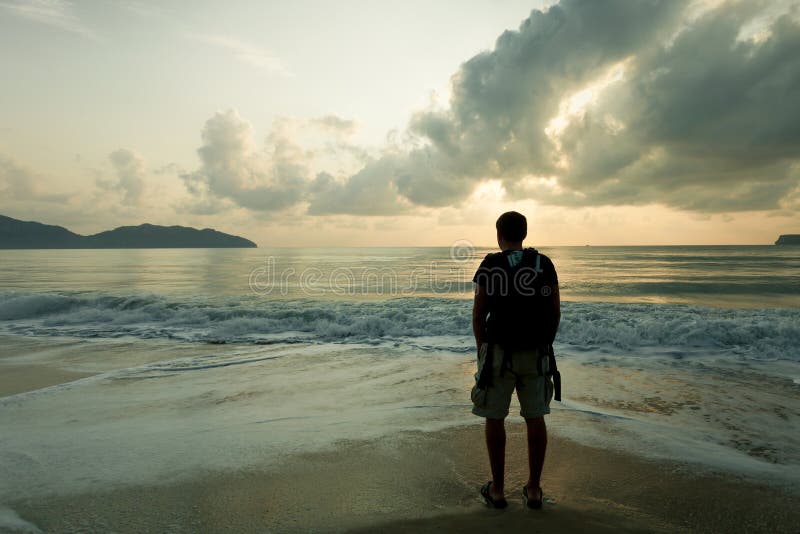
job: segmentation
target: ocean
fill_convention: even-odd
[[[0,254],[0,369],[33,366],[81,374],[77,378],[0,398],[0,502],[142,483],[161,483],[203,472],[279,463],[282,455],[323,449],[344,440],[369,439],[408,430],[432,430],[481,422],[468,411],[476,359],[471,326],[472,274],[488,250],[463,241],[444,248],[4,250]],[[563,403],[553,402],[549,430],[582,443],[615,448],[706,469],[732,472],[776,484],[798,484],[800,471],[800,247],[753,246],[591,247],[542,247],[559,272],[563,316],[555,348],[563,378]]]

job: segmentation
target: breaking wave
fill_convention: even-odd
[[[419,297],[382,300],[318,301],[307,299],[264,299],[256,296],[172,299],[157,295],[121,296],[73,293],[44,293],[0,292],[0,331],[14,334],[114,338],[127,336],[221,343],[274,343],[299,342],[376,343],[394,342],[462,352],[472,350],[471,329],[471,302],[463,299]],[[759,309],[725,309],[677,304],[643,304],[588,302],[564,302],[562,308],[562,320],[558,342],[579,349],[605,348],[636,355],[647,348],[670,349],[678,352],[705,349],[736,355],[749,359],[800,361],[800,310],[779,308]]]

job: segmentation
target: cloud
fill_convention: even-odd
[[[0,7],[19,17],[83,36],[92,39],[97,38],[94,32],[83,24],[78,16],[74,14],[72,3],[64,0],[16,0],[0,2]]]
[[[201,153],[204,168],[186,184],[211,196],[253,209],[274,210],[305,203],[310,214],[379,215],[409,213],[421,208],[453,206],[464,202],[483,184],[500,183],[507,200],[535,199],[538,203],[562,206],[639,205],[657,204],[697,213],[795,209],[800,177],[800,26],[797,9],[765,2],[691,2],[687,0],[563,0],[544,11],[534,10],[516,31],[505,31],[492,48],[465,61],[451,78],[449,105],[443,109],[426,109],[412,115],[406,131],[377,151],[360,152],[348,145],[360,165],[351,171],[312,168],[307,154],[294,142],[271,140],[276,150],[266,167],[254,164],[251,127],[237,116],[218,115],[207,123]],[[348,133],[354,125],[334,116],[310,120],[316,127]],[[210,134],[225,122],[225,135]]]
[[[292,73],[287,70],[282,60],[272,54],[268,51],[255,45],[228,36],[220,35],[196,35],[195,38],[200,41],[224,50],[230,53],[239,61],[254,67],[265,70],[271,73],[286,76],[292,76]]]
[[[320,127],[328,131],[347,136],[351,135],[356,132],[357,126],[356,120],[346,119],[332,114],[319,117],[311,120],[311,123]]]
[[[117,181],[108,185],[123,192],[123,203],[129,205],[135,205],[139,204],[145,189],[145,182],[147,173],[144,158],[137,153],[127,149],[122,148],[110,153],[109,158],[114,168],[117,177]]]
[[[361,170],[343,182],[326,173],[319,173],[310,187],[308,213],[314,215],[346,214],[359,215],[394,215],[408,211],[410,207],[409,203],[401,198],[393,183],[384,178],[396,173],[396,161],[390,157],[386,156],[379,159],[371,161]]]
[[[51,192],[43,184],[41,179],[37,174],[17,163],[13,159],[0,155],[0,197],[7,202],[40,202],[61,204],[69,200],[71,195]]]
[[[496,178],[511,180],[531,174],[553,174],[558,168],[554,143],[544,131],[563,95],[576,91],[603,73],[607,67],[628,57],[653,39],[665,38],[684,5],[677,1],[655,2],[585,2],[566,0],[544,12],[534,10],[517,31],[507,31],[498,38],[494,49],[477,55],[465,62],[452,78],[449,109],[418,112],[411,118],[406,137],[407,150],[401,156],[392,151],[385,162],[371,164],[373,179],[384,183],[372,186],[381,191],[394,190],[410,205],[441,207],[460,202],[467,198],[479,183]],[[356,197],[344,194],[355,185],[346,179],[335,190],[343,199]],[[363,181],[363,173],[357,173],[350,180]],[[352,204],[349,209],[358,210],[359,206]]]
[[[267,140],[267,150],[258,150],[253,140],[253,127],[233,110],[217,113],[207,121],[202,132],[203,144],[198,150],[202,165],[197,171],[181,175],[188,190],[203,207],[205,213],[224,208],[225,205],[214,201],[221,199],[232,201],[239,206],[258,211],[276,211],[296,204],[303,198],[310,178],[310,172],[305,163],[306,153],[279,129],[271,133]]]
[[[701,16],[677,35],[668,47],[655,44],[641,51],[631,60],[623,80],[610,87],[583,116],[566,127],[560,140],[568,166],[557,174],[563,192],[555,194],[539,191],[550,202],[569,204],[645,204],[653,201],[686,210],[711,212],[778,209],[782,199],[798,186],[797,164],[800,160],[800,100],[797,87],[800,81],[800,24],[788,14],[774,20],[759,39],[740,40],[741,30],[759,12],[750,4],[728,4]]]
[[[198,214],[211,214],[237,207],[241,207],[267,214],[304,204],[312,214],[358,213],[367,214],[395,213],[409,209],[392,185],[379,179],[391,164],[389,158],[371,159],[365,149],[350,144],[344,140],[356,127],[355,121],[332,115],[307,119],[280,117],[275,120],[263,146],[257,144],[252,126],[234,110],[217,113],[206,122],[201,134],[203,142],[198,151],[202,166],[193,172],[180,174],[192,199],[180,209]],[[314,169],[320,165],[346,165],[348,160],[356,161],[353,166],[367,165],[356,176],[340,173],[338,178],[328,172],[318,172]]]
[[[800,82],[800,28],[795,15],[774,16],[774,4],[727,2],[697,10],[696,4],[671,0],[650,2],[565,0],[543,12],[534,10],[517,31],[507,31],[498,38],[494,49],[468,59],[452,78],[449,109],[418,112],[411,118],[407,133],[409,148],[400,156],[393,150],[386,163],[369,165],[383,170],[370,174],[383,185],[370,184],[379,191],[394,190],[411,205],[446,206],[462,202],[481,183],[500,178],[509,199],[533,198],[542,203],[568,206],[661,204],[695,212],[778,209],[796,205],[784,198],[798,187],[797,165],[800,160],[800,106],[797,90]],[[358,173],[337,185],[341,197],[365,178]],[[753,32],[753,20],[761,20],[766,25]]]

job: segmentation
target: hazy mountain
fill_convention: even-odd
[[[23,221],[0,215],[0,249],[71,248],[252,248],[258,246],[253,242],[241,237],[223,233],[212,229],[198,229],[180,226],[162,226],[147,224],[136,226],[125,226],[87,236],[76,234],[63,227],[28,221]]]

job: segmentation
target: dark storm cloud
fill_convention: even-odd
[[[416,205],[445,206],[465,199],[480,181],[489,178],[514,178],[532,173],[549,174],[555,171],[553,142],[543,131],[564,95],[576,90],[614,63],[632,54],[652,40],[664,39],[673,28],[685,2],[677,1],[587,1],[565,0],[545,12],[535,11],[522,24],[519,31],[507,31],[498,38],[494,50],[482,53],[465,62],[453,77],[450,107],[447,111],[427,111],[416,114],[409,123],[409,130],[414,146],[404,156],[388,155],[390,161],[370,164],[383,172],[371,172],[372,178],[383,183],[373,186],[383,192],[396,189],[402,197]],[[359,174],[328,189],[328,193],[341,197],[339,212],[361,205],[360,197],[347,203],[348,191],[365,178]]]
[[[742,28],[753,16],[753,4],[737,4],[714,10],[684,29],[669,46],[654,46],[636,55],[623,82],[614,85],[583,119],[575,122],[564,132],[563,149],[571,164],[568,171],[561,174],[559,182],[566,193],[546,196],[550,202],[573,204],[634,204],[658,202],[688,210],[715,211],[779,208],[781,201],[799,184],[800,142],[800,25],[790,14],[779,18],[759,40],[738,40]],[[613,116],[624,128],[610,127],[606,117]],[[581,192],[585,197],[569,197],[570,192]]]
[[[664,39],[673,26],[684,4],[679,1],[591,1],[565,0],[545,12],[535,11],[521,25],[519,31],[507,31],[498,38],[494,50],[477,55],[463,64],[452,80],[452,95],[449,111],[420,113],[411,122],[412,131],[430,142],[428,150],[415,150],[409,154],[408,171],[397,179],[400,191],[417,204],[444,205],[468,196],[475,182],[488,178],[514,178],[530,174],[551,174],[555,172],[554,145],[544,130],[557,110],[561,99],[595,78],[611,65],[632,54],[653,40]]]
[[[238,118],[220,114],[211,119],[203,132],[202,169],[185,177],[189,190],[258,210],[276,210],[306,202],[310,214],[346,213],[368,215],[396,214],[422,206],[448,206],[465,200],[483,180],[501,179],[509,198],[534,198],[543,203],[572,206],[655,203],[700,212],[764,209],[795,209],[800,165],[800,30],[797,10],[773,21],[753,38],[742,32],[770,10],[768,2],[724,3],[696,17],[696,7],[683,0],[564,0],[544,11],[533,11],[517,31],[504,31],[492,49],[466,60],[452,77],[449,108],[415,113],[401,143],[364,160],[363,169],[349,176],[334,176],[324,172],[312,177],[297,147],[288,143],[285,155],[277,148],[267,169],[253,165],[245,140],[249,126]],[[587,106],[564,117],[564,107],[569,97],[605,79]],[[353,124],[334,117],[318,119],[319,126],[347,132]],[[608,78],[613,69],[622,69],[620,78]],[[551,127],[560,114],[559,129]]]

